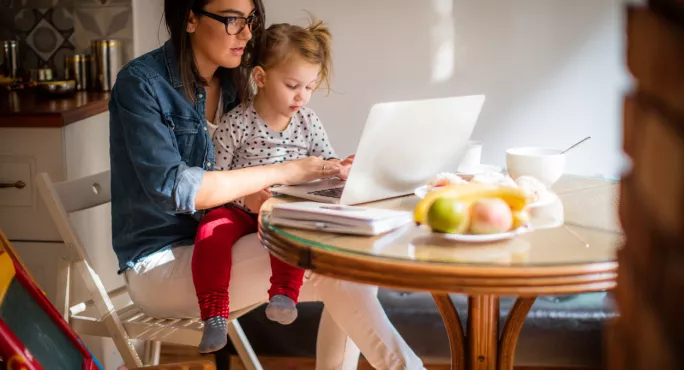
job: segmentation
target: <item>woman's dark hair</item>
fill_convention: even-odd
[[[187,30],[187,26],[191,10],[199,18],[198,11],[202,10],[211,0],[164,0],[164,16],[167,29],[171,37],[171,41],[174,47],[186,95],[191,101],[195,101],[194,90],[197,86],[206,86],[208,82],[199,74],[191,44],[190,36]],[[251,70],[256,63],[255,46],[259,44],[265,23],[265,10],[262,0],[253,0],[255,8],[254,13],[257,18],[259,26],[254,28],[250,42],[246,46],[240,67],[229,70],[230,77],[238,93],[239,100],[244,101],[249,95],[249,85]]]

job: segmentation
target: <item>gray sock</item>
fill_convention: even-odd
[[[297,317],[297,310],[295,302],[287,296],[281,295],[274,295],[271,299],[265,311],[268,319],[279,323],[285,325],[292,323]]]
[[[209,353],[217,351],[224,347],[227,343],[227,319],[220,316],[215,316],[204,321],[204,325],[203,334],[198,349],[200,353]]]

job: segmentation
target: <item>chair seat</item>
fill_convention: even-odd
[[[202,322],[198,319],[166,319],[154,318],[143,313],[141,309],[135,305],[132,304],[116,311],[130,339],[158,341],[180,345],[197,346],[200,342],[202,331]],[[109,336],[109,331],[105,323],[101,318],[80,315],[70,316],[70,326],[80,334],[104,337]]]
[[[135,339],[149,341],[155,341],[196,347],[200,343],[204,323],[198,318],[191,319],[169,318],[157,318],[147,315],[135,304],[131,303],[116,311],[130,339]],[[82,335],[107,336],[109,332],[103,319],[89,315],[71,315],[69,322],[72,328]],[[231,313],[228,321],[232,321],[263,304],[259,303]]]

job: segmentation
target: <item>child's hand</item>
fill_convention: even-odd
[[[268,199],[272,197],[272,193],[269,189],[265,189],[256,193],[249,195],[244,198],[244,206],[254,213],[258,213],[261,207]]]
[[[342,161],[341,160],[341,165],[345,166],[349,166],[349,168],[352,164],[355,156],[355,154],[353,154],[349,156]]]
[[[351,169],[355,155],[353,154],[352,154],[340,162],[341,167],[340,174],[338,177],[343,180],[347,179]]]

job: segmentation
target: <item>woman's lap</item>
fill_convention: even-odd
[[[359,348],[364,349],[366,358],[378,368],[397,369],[422,369],[422,363],[394,329],[376,298],[377,287],[341,281],[311,274],[310,278],[305,277],[300,296],[300,302],[323,300],[326,304],[317,339],[317,369],[338,369],[355,368],[359,354]],[[191,265],[193,245],[160,252],[141,261],[125,274],[129,293],[134,302],[148,315],[161,318],[199,318],[200,314],[192,279]],[[261,244],[256,234],[250,234],[240,239],[233,247],[233,263],[229,292],[232,312],[267,300],[271,274],[269,253]],[[347,335],[355,342],[347,341]]]
[[[129,293],[133,301],[148,314],[156,317],[175,318],[199,318],[200,314],[192,278],[191,263],[194,246],[184,246],[157,253],[142,260],[132,269],[126,272]],[[250,234],[240,239],[233,247],[233,264],[229,290],[231,311],[239,310],[257,303],[267,302],[270,285],[271,268],[268,251],[262,246],[256,234]],[[306,278],[300,294],[300,301],[317,301],[310,280]]]

